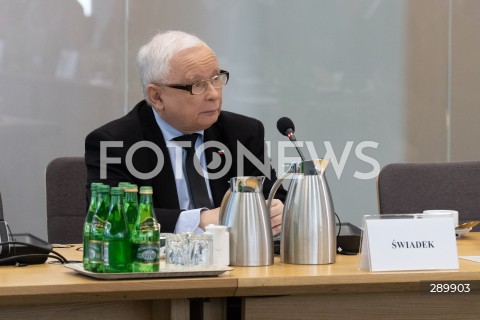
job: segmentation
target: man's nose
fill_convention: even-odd
[[[206,98],[209,99],[214,99],[219,97],[220,96],[221,88],[215,88],[209,80],[206,92]]]

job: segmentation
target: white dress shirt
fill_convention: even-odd
[[[157,123],[163,135],[169,154],[175,179],[180,209],[185,210],[181,212],[176,224],[175,233],[187,232],[200,233],[205,232],[199,227],[201,210],[209,208],[193,208],[186,179],[185,161],[186,155],[186,150],[179,145],[179,142],[171,140],[185,134],[176,129],[163,120],[153,108],[152,109]],[[207,177],[205,153],[201,153],[200,161],[203,169],[203,176]],[[197,139],[195,147],[196,149],[203,144],[203,131],[196,131],[201,136]],[[207,178],[205,181],[211,203],[213,203],[210,187]],[[181,160],[177,159],[181,156]]]

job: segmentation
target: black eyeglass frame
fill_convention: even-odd
[[[213,86],[216,88],[220,88],[224,86],[228,83],[229,79],[229,72],[225,70],[220,70],[220,72],[216,75],[210,78],[211,79],[201,80],[197,81],[191,84],[186,85],[180,84],[164,84],[152,83],[159,86],[163,86],[182,90],[189,91],[191,95],[196,95],[204,93],[206,90],[200,93],[193,94],[192,90],[194,85],[198,83],[203,81],[207,81],[211,83],[211,80],[215,77],[217,77],[221,75],[226,75],[226,81],[221,86],[217,87]]]

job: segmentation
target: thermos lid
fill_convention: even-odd
[[[296,173],[302,173],[305,175],[316,175],[320,174],[323,175],[329,163],[329,159],[314,159],[312,160],[307,160],[299,163],[295,169],[296,169]]]
[[[265,176],[243,176],[241,177],[234,177],[230,179],[230,187],[232,192],[252,192],[250,193],[259,192],[263,192],[263,183],[265,179]]]

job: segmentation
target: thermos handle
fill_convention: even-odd
[[[277,179],[272,188],[270,191],[267,203],[267,212],[270,212],[271,204],[275,195],[282,183],[285,178],[296,170],[296,164],[294,163],[290,166],[289,170],[284,173]]]
[[[220,210],[219,223],[222,224],[223,222],[223,217],[225,213],[226,207],[226,206],[231,195],[231,191],[229,187],[223,198],[220,206]]]

